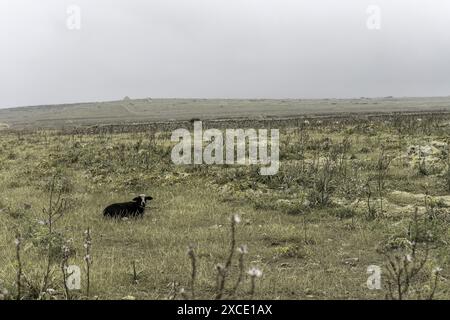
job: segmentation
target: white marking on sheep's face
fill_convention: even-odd
[[[140,205],[138,206],[144,207],[146,206],[146,202],[153,199],[152,197],[148,196],[144,195],[146,194],[142,194],[132,200]]]
[[[139,197],[140,199],[140,203],[141,201],[140,205],[143,207],[145,207],[146,203],[145,194],[141,194]]]

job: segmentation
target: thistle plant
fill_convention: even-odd
[[[195,281],[197,272],[196,261],[195,249],[194,245],[190,245],[188,248],[188,249],[187,253],[191,261],[191,277],[189,286],[191,291],[191,295],[192,299],[195,299]]]
[[[228,258],[222,268],[217,268],[218,274],[218,284],[216,298],[218,301],[222,298],[225,286],[226,281],[232,261],[236,246],[236,225],[242,221],[239,215],[235,214],[231,218],[230,228],[231,232],[230,249],[229,253]]]
[[[314,206],[324,207],[329,205],[333,191],[335,189],[333,184],[335,176],[336,170],[335,165],[335,161],[331,159],[332,155],[328,153],[325,158],[325,162],[319,166],[319,161],[317,160],[315,169],[312,171],[313,177],[313,188],[309,195],[309,199],[310,203]]]
[[[251,281],[250,296],[253,297],[255,292],[256,280],[258,278],[262,277],[262,272],[260,269],[253,267],[252,268],[248,270],[248,274],[250,277]]]
[[[376,218],[377,216],[377,211],[375,207],[373,207],[371,202],[372,196],[372,191],[370,183],[370,180],[368,180],[365,186],[366,190],[367,199],[366,204],[367,202],[367,211],[366,215],[367,219],[372,220]]]
[[[44,222],[47,227],[48,238],[47,251],[47,262],[40,293],[41,291],[40,298],[45,294],[48,288],[52,265],[54,261],[53,252],[53,246],[54,226],[55,222],[61,218],[64,214],[67,207],[67,202],[62,196],[62,191],[60,187],[59,190],[56,190],[57,180],[59,178],[56,174],[52,179],[50,186],[50,193],[48,206],[42,210],[47,219]]]
[[[85,237],[84,242],[85,254],[84,258],[86,269],[86,295],[89,299],[90,289],[90,272],[91,266],[93,262],[91,255],[91,251],[92,241],[90,228],[89,228],[85,231],[84,235]]]
[[[245,245],[241,245],[237,250],[239,254],[239,260],[238,258],[239,264],[239,272],[237,280],[233,288],[232,294],[235,295],[238,288],[242,280],[244,272],[244,257],[248,252],[247,246]]]
[[[428,297],[428,300],[433,300],[438,284],[439,277],[442,270],[442,268],[438,267],[437,267],[432,270],[432,280],[431,289],[430,293]]]
[[[230,272],[235,254],[236,252],[238,255],[238,272],[236,280],[230,290],[230,297],[235,297],[239,287],[244,280],[245,270],[245,257],[248,253],[248,249],[246,245],[242,245],[236,248],[236,226],[241,222],[241,218],[237,215],[232,215],[230,221],[230,228],[231,234],[229,251],[225,263],[219,263],[215,265],[216,275],[216,288],[215,299],[218,300],[223,298],[225,294],[227,281],[230,279]],[[188,291],[184,288],[179,289],[179,284],[175,282],[169,284],[170,288],[169,299],[175,299],[178,293],[184,299],[195,299],[197,296],[197,292],[195,288],[195,284],[197,276],[197,260],[195,246],[191,245],[188,247],[187,254],[191,263],[191,273],[188,285]],[[251,275],[251,292],[255,291],[255,278],[259,278],[262,274],[260,270],[252,267]]]
[[[16,280],[17,290],[16,300],[20,300],[21,299],[22,279],[22,270],[21,249],[21,243],[22,241],[21,236],[18,232],[14,241],[16,250],[17,270]]]
[[[68,264],[68,260],[70,256],[70,247],[66,244],[62,246],[62,256],[61,265],[60,265],[63,277],[63,283],[65,292],[66,300],[70,300],[70,291],[67,285],[67,279],[69,275],[67,274]]]
[[[392,300],[403,300],[409,296],[411,287],[414,285],[419,274],[423,269],[429,259],[429,249],[430,251],[428,230],[424,230],[423,226],[421,226],[417,207],[416,207],[408,233],[408,238],[399,246],[393,251],[391,250],[382,249],[381,252],[386,258],[386,268],[388,272],[386,284],[387,284],[387,291],[386,298]],[[436,275],[433,288],[429,298],[433,298],[437,285],[437,275]],[[421,234],[425,231],[425,235]]]
[[[385,154],[385,150],[383,145],[381,149],[378,159],[377,166],[376,165],[377,171],[376,178],[378,195],[380,200],[380,214],[383,215],[383,199],[384,195],[385,183],[389,168],[392,159],[388,156]]]

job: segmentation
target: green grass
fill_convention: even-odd
[[[383,299],[387,290],[367,290],[368,265],[384,265],[385,259],[376,251],[380,245],[393,236],[405,237],[412,213],[409,200],[390,194],[396,190],[417,194],[427,193],[437,198],[449,196],[443,174],[419,175],[415,167],[394,159],[389,170],[384,192],[387,212],[373,220],[367,219],[364,186],[368,178],[376,174],[376,161],[382,145],[391,157],[404,155],[409,144],[426,144],[434,140],[449,143],[448,116],[431,117],[421,122],[436,124],[428,135],[423,134],[429,128],[423,123],[410,130],[385,124],[384,119],[366,120],[337,124],[333,121],[305,128],[306,140],[297,129],[298,121],[286,122],[281,129],[281,165],[279,173],[273,177],[260,177],[255,168],[228,166],[174,166],[170,160],[170,137],[163,127],[156,136],[145,131],[116,134],[60,134],[54,131],[42,131],[19,134],[5,130],[0,136],[0,286],[6,287],[14,296],[16,290],[15,279],[17,270],[14,241],[14,230],[19,230],[24,238],[21,251],[24,275],[32,282],[40,282],[45,268],[45,227],[37,222],[46,218],[42,210],[48,206],[49,183],[56,172],[61,178],[59,185],[68,201],[68,209],[54,227],[62,240],[73,239],[74,254],[68,262],[84,267],[83,232],[90,227],[93,239],[92,249],[91,298],[116,299],[131,296],[141,299],[165,299],[169,296],[171,282],[188,289],[191,270],[187,249],[190,244],[196,244],[197,269],[196,290],[198,298],[214,299],[216,291],[216,264],[225,262],[229,253],[231,215],[238,214],[243,218],[236,232],[237,245],[247,244],[249,253],[245,257],[246,270],[252,266],[260,268],[264,275],[257,280],[255,299]],[[314,191],[312,182],[317,175],[310,167],[316,154],[323,157],[342,144],[344,137],[349,140],[349,148],[344,155],[346,171],[335,172],[332,181],[331,201],[324,206],[301,203]],[[439,217],[440,228],[427,267],[414,285],[414,290],[427,288],[431,267],[438,265],[443,268],[443,276],[448,277],[448,252],[443,244],[449,240],[448,223],[449,207],[442,206]],[[155,197],[142,220],[112,221],[102,219],[102,209],[110,203],[130,200],[142,192]],[[54,265],[50,287],[57,291],[56,298],[63,298],[62,275],[57,260]],[[234,259],[225,292],[227,297],[238,275],[238,259]],[[246,275],[237,293],[237,298],[249,298],[250,278]],[[448,298],[450,285],[442,279],[435,298]],[[73,293],[75,298],[84,298],[86,274],[83,269],[82,291]],[[133,260],[138,270],[138,283],[133,282]],[[222,126],[239,127],[242,123],[230,120]],[[24,285],[24,298],[32,298],[29,287]],[[411,119],[405,116],[401,123],[407,123]],[[375,191],[373,202],[377,207],[377,195]],[[442,157],[442,173],[446,162]],[[374,127],[374,131],[367,132],[367,127]],[[302,161],[307,170],[301,171]]]

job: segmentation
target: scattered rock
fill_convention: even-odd
[[[424,205],[426,195],[424,194],[416,194],[403,191],[399,191],[398,190],[391,192],[390,195],[392,198],[397,199],[403,202],[408,203],[409,203],[408,207],[412,206],[413,204],[420,205]],[[446,206],[450,206],[450,195],[448,196],[434,196],[430,198],[436,202],[440,202],[444,205]]]
[[[439,149],[432,145],[418,146],[420,145],[413,145],[408,147],[407,152],[408,156],[417,156],[422,158],[424,157],[428,157],[434,155],[439,155],[442,153]]]
[[[448,149],[448,144],[444,142],[438,141],[432,141],[431,144],[434,148],[438,149],[442,152]]]
[[[433,141],[427,145],[412,145],[408,147],[405,155],[398,158],[410,163],[410,167],[419,168],[419,166],[423,166],[423,170],[425,170],[430,174],[436,174],[442,172],[446,165],[442,159],[446,157],[446,155],[448,148],[448,144],[444,142],[440,141]]]

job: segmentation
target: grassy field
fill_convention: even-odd
[[[214,299],[220,293],[224,298],[303,299],[319,299],[450,298],[450,254],[448,249],[450,214],[450,113],[432,113],[421,115],[394,114],[379,116],[358,116],[276,120],[272,119],[232,119],[220,122],[204,121],[204,127],[237,128],[280,128],[280,172],[274,176],[260,176],[255,166],[212,165],[176,166],[171,161],[170,127],[156,124],[123,129],[87,128],[65,131],[46,129],[22,131],[2,130],[0,136],[0,287],[6,289],[2,298],[37,299],[66,299],[61,264],[79,265],[82,271],[82,289],[70,292],[71,299],[166,299],[192,297],[192,261],[195,260],[194,298]],[[102,218],[102,208],[111,203],[130,200],[142,192],[154,197],[142,220],[111,221]],[[369,265],[381,266],[381,290],[369,290],[367,284]],[[87,282],[85,232],[89,228],[93,244],[88,246],[91,262],[89,274],[90,290],[87,298]],[[27,126],[23,118],[25,110],[17,110],[16,115],[0,121],[14,127]],[[59,194],[64,199],[60,219],[56,219],[49,230],[48,212],[57,211],[55,204]],[[223,270],[231,251],[233,256],[226,273],[224,290],[217,290]],[[239,214],[240,222],[235,225],[235,247],[231,243],[232,235],[230,217]],[[262,277],[254,277],[246,272],[252,267],[261,269]],[[240,265],[239,245],[246,245],[248,249]],[[190,122],[172,122],[171,127],[192,127]],[[194,113],[172,115],[188,119],[199,115]],[[440,108],[448,108],[448,100],[434,104]],[[16,111],[0,110],[3,115]],[[48,115],[44,123],[53,123]],[[66,117],[55,113],[55,119]],[[70,112],[70,106],[60,112]]]

